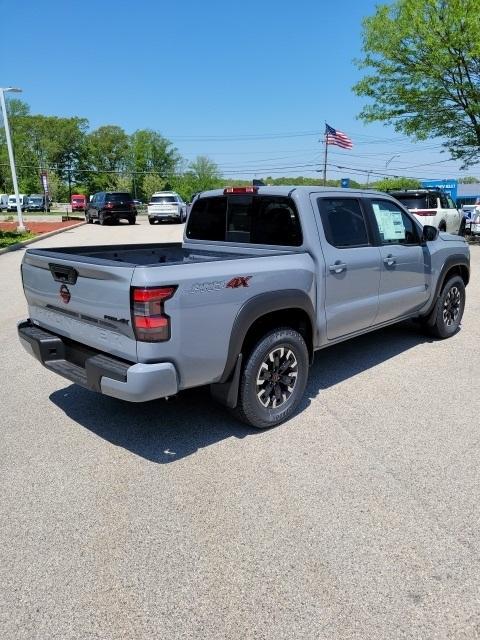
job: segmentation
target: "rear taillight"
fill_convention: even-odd
[[[132,320],[137,340],[141,341],[152,342],[165,341],[169,339],[171,333],[170,318],[164,311],[164,303],[173,296],[177,287],[175,286],[165,286],[167,287],[144,288],[132,287],[131,295]]]
[[[114,206],[114,204],[110,202],[108,202],[105,204],[105,208],[108,209],[112,209]]]
[[[435,216],[436,214],[436,210],[413,210],[413,212],[415,215],[424,216]]]

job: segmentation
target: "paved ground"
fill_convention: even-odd
[[[353,639],[440,638],[471,639],[480,637],[480,394],[480,247],[472,247],[472,277],[462,331],[447,342],[430,342],[409,327],[393,328],[320,352],[313,367],[303,412],[286,424],[268,432],[254,432],[236,423],[201,390],[188,392],[175,401],[133,406],[85,391],[44,370],[22,351],[15,337],[15,322],[26,315],[19,277],[20,251],[0,256],[0,307],[2,422],[0,437],[0,637],[7,640],[220,639]],[[35,246],[176,239],[182,229],[177,226],[95,227],[85,226],[44,241]]]

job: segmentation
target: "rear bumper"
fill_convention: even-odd
[[[27,320],[18,324],[18,334],[22,346],[46,368],[83,387],[120,399],[132,402],[143,402],[174,395],[178,392],[178,379],[176,369],[172,363],[159,363],[151,364],[137,363],[133,364],[107,355],[38,327]]]
[[[150,214],[149,212],[148,216],[149,220],[158,221],[166,220],[169,219],[176,220],[180,220],[181,218],[181,214],[179,213],[156,213]]]

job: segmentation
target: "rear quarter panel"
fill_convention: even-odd
[[[160,343],[137,342],[137,358],[140,363],[169,361],[174,363],[179,374],[180,388],[184,388],[212,383],[220,379],[226,363],[230,338],[234,321],[243,304],[253,297],[265,292],[288,289],[298,289],[308,294],[315,308],[315,288],[314,263],[308,253],[294,253],[272,256],[247,258],[216,263],[195,264],[178,266],[146,267],[136,267],[131,286],[179,285],[175,295],[165,303],[165,311],[171,318],[171,337],[168,342]],[[246,286],[226,286],[234,278],[246,278]]]

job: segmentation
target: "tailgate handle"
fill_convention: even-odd
[[[49,263],[49,267],[52,275],[55,281],[63,283],[74,284],[76,283],[78,277],[78,273],[75,268],[67,265],[58,265],[60,264]]]

